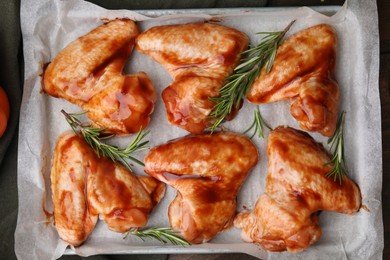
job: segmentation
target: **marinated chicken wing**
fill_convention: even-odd
[[[271,71],[267,74],[264,68],[260,76],[253,84],[248,95],[248,101],[255,103],[268,103],[288,99],[292,99],[292,104],[290,109],[291,113],[300,123],[301,128],[311,131],[317,131],[326,136],[331,136],[335,131],[340,99],[339,87],[335,79],[336,35],[332,27],[328,25],[321,24],[299,32],[288,38],[284,42],[279,48]]]
[[[153,111],[157,96],[153,84],[145,73],[141,72],[136,74],[123,76],[117,75],[110,76],[110,84],[107,84],[105,89],[93,96],[83,107],[84,110],[88,111],[87,116],[98,126],[102,128],[109,127],[109,131],[121,134],[138,132],[141,128],[145,129],[150,120],[150,115]]]
[[[248,39],[245,34],[229,27],[208,23],[195,23],[189,24],[160,26],[154,27],[139,35],[136,42],[137,50],[149,56],[162,65],[170,74],[175,81],[163,91],[162,95],[165,105],[169,122],[195,134],[203,133],[204,129],[212,124],[209,117],[214,104],[208,97],[219,97],[219,88],[225,83],[225,78],[231,74],[240,61],[241,52],[247,48]]]
[[[352,215],[360,209],[361,203],[361,195],[358,186],[346,176],[341,184],[325,176],[330,170],[332,166],[328,164],[330,157],[321,144],[314,141],[307,133],[290,128],[280,127],[270,133],[268,138],[267,151],[269,158],[267,182],[265,192],[257,202],[254,211],[241,213],[235,218],[234,225],[238,228],[242,228],[242,237],[245,241],[257,243],[267,250],[272,251],[283,251],[298,252],[303,250],[320,239],[322,231],[319,225],[317,211],[325,210]]]
[[[133,49],[135,39],[139,32],[137,27],[133,21],[125,19],[118,19],[107,23],[95,29],[71,43],[59,53],[44,71],[43,80],[43,90],[51,96],[63,98],[91,112],[86,115],[98,126],[105,128],[111,133],[122,134],[134,133],[147,126],[157,98],[155,88],[145,73],[140,73],[133,75],[122,75],[122,71]]]
[[[93,230],[98,220],[98,215],[93,213],[89,209],[87,199],[85,195],[85,190],[87,186],[87,176],[91,171],[91,167],[95,165],[94,160],[95,157],[94,152],[85,145],[80,138],[71,134],[63,134],[57,141],[52,161],[51,176],[50,174],[51,182],[52,199],[54,210],[54,214],[55,226],[61,238],[72,246],[77,246],[83,243],[88,237]]]
[[[237,134],[220,132],[212,135],[208,134],[196,136],[189,136],[166,143],[152,149],[145,158],[145,172],[177,189],[178,193],[176,197],[169,207],[168,212],[170,222],[173,229],[179,231],[186,240],[195,243],[201,243],[210,240],[219,232],[231,226],[236,210],[236,196],[243,182],[250,171],[256,164],[258,159],[258,153],[256,148],[247,137]]]
[[[99,213],[110,229],[119,232],[125,232],[134,227],[141,227],[146,225],[149,215],[154,205],[158,203],[165,193],[165,185],[150,177],[136,177],[120,164],[116,164],[106,157],[98,158],[95,153],[82,138],[71,133],[65,133],[58,139],[54,154],[51,176],[52,201],[53,199],[55,225],[61,238],[70,244],[76,246],[82,244],[93,230]]]
[[[88,176],[87,195],[89,208],[92,213],[100,214],[107,225],[111,230],[119,232],[126,232],[135,227],[141,227],[147,224],[148,217],[154,205],[158,203],[165,193],[165,188],[164,184],[152,178],[142,179],[142,181],[137,177],[129,172],[125,167],[119,164],[114,164],[110,159],[104,158],[100,158],[95,171],[91,172]]]

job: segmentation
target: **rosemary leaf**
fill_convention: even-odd
[[[264,127],[266,127],[270,130],[272,130],[270,126],[265,122],[261,115],[260,110],[258,105],[257,108],[254,112],[254,119],[252,123],[249,128],[246,129],[243,133],[243,134],[247,134],[248,133],[253,129],[254,129],[252,134],[250,137],[251,140],[258,132],[258,137],[260,138],[264,138]]]
[[[345,111],[343,111],[339,117],[337,123],[336,129],[332,137],[328,139],[328,144],[331,144],[330,150],[332,154],[332,158],[326,165],[333,164],[332,169],[324,176],[329,177],[333,177],[334,182],[339,181],[340,185],[343,180],[345,172],[348,170],[345,158],[344,147],[344,131]]]
[[[122,149],[112,145],[104,143],[103,140],[107,140],[115,135],[105,135],[103,134],[106,128],[97,128],[93,127],[90,123],[82,123],[78,117],[88,112],[77,113],[69,114],[63,110],[61,110],[65,117],[68,123],[76,134],[81,134],[85,140],[96,153],[99,157],[104,156],[109,158],[115,162],[118,160],[124,164],[129,170],[133,170],[131,166],[126,159],[128,159],[140,165],[144,166],[143,162],[132,156],[131,155],[132,153],[150,148],[147,147],[148,141],[141,142],[149,133],[149,131],[143,132],[141,128],[135,138],[127,147]]]
[[[146,229],[140,230],[136,228],[132,229],[128,232],[126,234],[124,238],[124,239],[128,237],[130,235],[134,235],[138,237],[144,242],[146,237],[147,238],[158,240],[160,242],[165,244],[169,242],[174,245],[180,245],[184,246],[187,245],[191,245],[191,243],[190,243],[178,235],[169,227],[153,227]]]
[[[214,120],[213,125],[210,127],[211,133],[224,121],[227,116],[233,112],[233,109],[239,109],[240,106],[256,78],[260,76],[261,71],[265,66],[267,74],[271,69],[276,56],[277,50],[283,39],[286,33],[295,21],[294,19],[283,31],[275,32],[259,32],[259,34],[265,35],[259,44],[250,48],[241,54],[247,56],[242,59],[240,64],[234,69],[234,74],[226,78],[227,83],[219,89],[220,97],[209,97],[215,103],[209,117]]]

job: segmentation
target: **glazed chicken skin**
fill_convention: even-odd
[[[234,221],[235,227],[243,229],[241,235],[244,241],[256,243],[266,250],[273,251],[283,251],[298,252],[303,250],[320,239],[322,233],[319,223],[317,212],[323,210],[338,212],[351,215],[356,213],[361,207],[361,195],[358,186],[345,175],[342,184],[324,176],[331,170],[332,166],[328,164],[330,157],[321,144],[314,141],[307,133],[287,127],[279,127],[271,132],[268,138],[267,151],[269,157],[267,181],[265,192],[258,200],[253,211],[238,214]]]
[[[264,68],[259,77],[256,79],[247,96],[249,101],[257,104],[274,102],[289,99],[293,100],[290,111],[294,118],[298,120],[301,128],[311,131],[317,131],[326,136],[330,136],[334,133],[339,109],[340,97],[339,87],[335,77],[336,43],[336,34],[334,30],[330,25],[322,24],[304,30],[297,33],[285,40],[279,48],[271,71],[267,74]]]
[[[145,226],[152,208],[161,200],[165,192],[165,185],[149,176],[136,177],[122,165],[116,164],[106,157],[99,158],[82,138],[72,133],[67,132],[60,136],[57,142],[52,162],[51,176],[51,186],[55,225],[60,237],[70,245],[79,246],[85,241],[93,230],[100,214],[110,230],[118,232],[126,232],[132,228]]]
[[[139,51],[149,56],[163,66],[169,73],[173,79],[173,83],[164,90],[162,94],[169,122],[194,134],[202,134],[207,127],[212,126],[212,120],[209,116],[215,103],[208,98],[219,96],[219,89],[223,86],[226,77],[232,74],[233,70],[240,62],[241,54],[248,46],[248,37],[238,30],[220,25],[208,23],[193,23],[191,24],[170,25],[154,27],[142,33],[137,37],[136,46]]]
[[[258,153],[256,148],[246,136],[232,133],[220,132],[212,135],[207,134],[195,136],[187,136],[183,138],[174,140],[151,149],[145,159],[145,172],[159,180],[168,184],[177,190],[177,196],[170,205],[168,211],[169,218],[172,228],[177,231],[188,241],[192,243],[203,243],[211,239],[219,232],[230,227],[236,212],[236,197],[239,190],[246,177],[258,161]]]
[[[157,98],[155,88],[146,74],[142,72],[132,75],[122,75],[122,71],[133,49],[136,36],[140,33],[133,21],[126,19],[117,19],[102,25],[76,40],[63,49],[47,67],[43,75],[43,90],[51,96],[63,98],[89,111],[87,115],[97,127],[107,128],[107,132],[118,134],[125,134],[134,133],[147,126]]]
[[[87,199],[85,195],[85,190],[87,186],[87,175],[90,170],[91,163],[90,158],[95,158],[94,153],[78,137],[71,134],[63,134],[57,141],[52,163],[51,173],[50,177],[51,181],[52,201],[53,202],[55,226],[61,238],[70,245],[77,246],[83,243],[88,237],[93,230],[98,220],[98,215],[90,212]]]

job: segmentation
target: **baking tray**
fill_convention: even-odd
[[[157,17],[171,15],[184,14],[188,15],[189,14],[198,14],[219,15],[229,14],[234,13],[257,12],[261,13],[270,12],[275,12],[295,9],[298,7],[253,7],[251,8],[215,8],[193,9],[164,9],[142,10],[136,10],[136,12],[149,17]],[[342,6],[336,5],[331,5],[327,6],[314,6],[308,7],[319,13],[323,14],[327,16],[331,16],[338,12]]]
[[[38,30],[27,30],[23,10],[34,13],[34,2],[25,0],[22,6],[22,28],[25,45],[24,49],[27,69],[25,74],[25,89],[22,108],[19,144],[18,175],[19,181],[19,194],[29,186],[23,173],[28,170],[37,169],[40,174],[47,175],[50,168],[50,160],[53,148],[57,136],[69,128],[64,120],[59,122],[56,115],[51,112],[59,105],[67,111],[72,112],[79,108],[63,100],[41,95],[37,92],[40,85],[40,70],[31,71],[28,66],[36,66],[32,62],[38,55],[42,55],[42,63],[49,62],[55,54],[70,42],[83,34],[72,30],[77,24],[61,27],[55,32],[57,37],[47,38],[46,32]],[[380,227],[374,230],[378,238],[371,237],[362,249],[351,252],[349,241],[345,241],[342,233],[335,242],[332,236],[327,237],[333,230],[342,229],[344,225],[353,225],[361,219],[330,213],[321,214],[321,224],[323,228],[323,238],[309,249],[298,255],[293,255],[289,253],[268,254],[252,244],[243,242],[239,237],[239,231],[233,228],[206,244],[184,247],[137,241],[138,238],[131,240],[128,249],[113,243],[111,250],[103,250],[104,245],[100,240],[100,235],[106,232],[101,220],[88,241],[95,244],[92,248],[88,243],[83,245],[83,251],[77,251],[83,255],[103,254],[164,254],[187,253],[195,254],[208,253],[227,253],[242,252],[270,259],[297,258],[295,259],[314,258],[325,255],[331,258],[342,258],[354,257],[362,250],[372,247],[368,242],[374,243],[373,255],[383,248],[383,238],[379,237],[382,231]],[[331,18],[324,17],[334,14],[343,8],[339,6],[323,6],[312,8],[325,16],[319,18],[308,9],[286,8],[247,8],[201,9],[154,10],[140,10],[135,13],[151,17],[159,17],[157,23],[170,23],[170,15],[178,16],[176,21],[186,22],[193,16],[197,16],[201,20],[207,16],[209,20],[216,16],[215,22],[221,21],[229,23],[228,19],[220,18],[224,15],[240,16],[249,14],[258,19],[263,19],[283,14],[287,11],[309,14],[307,18],[310,25],[319,21],[326,22]],[[19,215],[15,246],[18,256],[25,252],[24,248],[34,248],[33,239],[27,235],[27,231],[34,234],[36,226],[32,225],[27,228],[20,224],[27,219],[23,208],[34,202],[24,195],[19,197]],[[141,70],[138,61],[142,55],[142,60],[147,60],[148,67],[159,70],[158,73],[152,70],[146,71],[150,76],[155,84],[160,85],[159,93],[171,80],[168,74],[149,58],[138,53],[133,53],[126,68],[127,72],[133,73]],[[260,151],[264,166],[261,170],[262,176],[259,181],[259,169],[255,170],[257,175],[251,174],[246,181],[242,190],[252,183],[257,183],[258,189],[245,195],[247,204],[251,209],[265,187],[266,157],[264,140],[254,140]],[[288,104],[281,102],[277,104],[265,105],[263,115],[267,116],[267,112],[278,109],[279,123],[288,124],[298,129],[297,122],[291,119]],[[164,134],[160,139],[151,139],[151,146],[163,143],[171,138],[186,135],[186,131],[165,125],[169,131],[174,128],[177,133],[173,136],[168,133]],[[176,192],[168,186],[167,196],[156,209],[157,212],[166,210]],[[346,61],[348,63],[338,65],[339,69],[346,66],[350,71],[344,75],[340,75],[341,83],[354,82],[349,75],[356,72],[351,68],[354,62]],[[45,12],[38,10],[36,15],[42,15],[35,21],[61,23],[61,19],[68,19],[65,15],[57,17],[55,21]],[[38,135],[39,148],[29,142],[34,135],[29,135],[27,131],[35,131],[30,127],[32,122],[38,122],[33,126],[44,131]],[[351,118],[352,125],[346,136],[359,136],[359,128],[355,126],[362,123],[355,118]],[[169,224],[166,215],[164,221],[159,219],[152,213],[148,226]],[[353,144],[348,145],[348,159],[357,157],[360,150]],[[37,187],[46,199],[49,199],[48,182],[44,183],[38,183]],[[166,122],[164,108],[161,99],[153,117],[163,116]],[[249,115],[254,109],[245,103],[238,116]],[[244,129],[237,127],[238,118],[224,125],[239,132]],[[143,30],[153,25],[153,20],[147,20],[138,23]],[[364,185],[364,176],[357,175],[352,176],[360,185]],[[381,204],[371,209],[376,215],[381,214]],[[326,142],[326,139],[318,134],[311,134],[318,141]],[[81,20],[82,11],[75,11],[72,15],[77,19]],[[270,26],[275,30],[284,28],[276,20],[274,25]],[[375,106],[375,118],[367,113],[367,118],[374,120],[380,112]],[[337,26],[344,19],[335,17],[332,22]],[[355,109],[358,101],[345,105],[350,109]],[[116,145],[126,143],[128,139],[118,138]],[[380,139],[380,134],[375,131],[371,131],[373,138]],[[372,223],[368,222],[368,228],[382,223],[376,220]],[[73,249],[67,248],[64,254],[76,254]],[[50,49],[44,47],[43,41],[55,46]],[[86,21],[96,14],[92,10],[85,19]],[[349,96],[354,95],[349,86],[345,94]],[[156,126],[156,120],[152,118],[150,129]],[[65,5],[70,2],[78,3],[77,0],[67,2],[53,1]],[[50,6],[50,1],[46,0],[37,1]],[[136,174],[143,173],[142,168],[136,167]],[[357,163],[349,167],[353,169],[362,165]],[[341,252],[338,254],[330,253],[336,248]],[[45,115],[38,115],[35,111],[44,111]],[[243,205],[242,201],[238,206],[238,210],[242,210]],[[128,13],[124,10],[118,13],[124,16]],[[38,213],[31,211],[31,219]],[[111,18],[108,10],[105,18]],[[371,187],[379,187],[378,183],[374,183]],[[230,234],[239,239],[230,239]],[[31,154],[33,158],[27,158],[26,154]],[[60,44],[56,44],[56,39],[60,39]],[[32,41],[39,46],[31,46]],[[361,186],[365,191],[370,188]],[[366,222],[362,222],[362,226],[367,226]],[[367,72],[375,74],[375,70]],[[247,121],[251,121],[251,116],[248,117]],[[356,20],[350,22],[359,24]],[[369,84],[375,86],[375,81]],[[91,24],[90,28],[97,27]],[[24,4],[30,2],[30,6]],[[244,197],[243,193],[238,195]],[[377,89],[372,93],[376,94]],[[299,26],[299,21],[295,24]]]

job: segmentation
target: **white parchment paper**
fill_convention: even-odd
[[[122,234],[109,231],[104,222],[100,221],[88,240],[81,247],[70,250],[83,256],[105,253],[193,253],[242,252],[266,259],[381,259],[383,247],[383,232],[381,198],[382,176],[380,107],[378,85],[379,52],[376,1],[350,1],[334,16],[328,17],[305,7],[301,8],[273,11],[257,9],[247,12],[239,11],[217,16],[220,23],[246,32],[254,45],[258,40],[257,31],[280,31],[293,19],[297,20],[288,35],[313,25],[326,22],[336,29],[338,37],[337,60],[337,77],[342,93],[342,110],[347,111],[345,137],[345,147],[350,177],[360,185],[364,203],[370,211],[361,210],[354,217],[336,213],[322,212],[319,218],[323,231],[321,239],[308,249],[298,254],[284,253],[268,253],[256,246],[242,241],[238,231],[234,228],[219,234],[210,243],[186,247],[165,245],[152,241],[143,242],[134,236],[124,240]],[[15,249],[18,259],[52,259],[60,257],[68,246],[58,236],[51,219],[49,223],[43,209],[52,210],[49,173],[54,146],[58,135],[70,129],[59,110],[79,112],[80,108],[62,99],[57,99],[41,93],[41,77],[43,65],[53,59],[59,51],[72,41],[85,34],[102,23],[102,19],[125,17],[137,20],[142,31],[156,25],[193,22],[211,19],[210,10],[204,10],[204,13],[172,15],[175,11],[156,10],[154,14],[166,16],[153,19],[128,10],[106,10],[90,3],[79,0],[21,0],[21,21],[24,45],[25,73],[24,91],[20,121],[18,169],[19,212],[15,238]],[[247,179],[238,196],[238,211],[245,206],[251,210],[264,189],[267,166],[267,158],[265,150],[265,140],[254,138],[260,154],[260,162]],[[158,64],[134,50],[126,68],[127,73],[145,71],[150,77],[159,93],[172,82],[167,72]],[[163,143],[173,138],[186,135],[186,131],[170,125],[166,119],[164,104],[159,97],[149,128],[151,132],[149,137],[151,146]],[[262,115],[271,126],[288,125],[298,128],[298,124],[290,114],[288,101],[261,105]],[[148,226],[169,226],[167,209],[176,194],[175,190],[169,187],[166,196],[151,214]],[[248,127],[252,119],[254,106],[246,102],[235,120],[224,125],[231,130],[241,132]],[[112,142],[121,146],[126,146],[132,137],[118,138]],[[326,145],[326,138],[314,133],[312,137]],[[135,174],[144,175],[142,167],[135,166]],[[137,154],[138,158],[144,158],[145,152]]]

